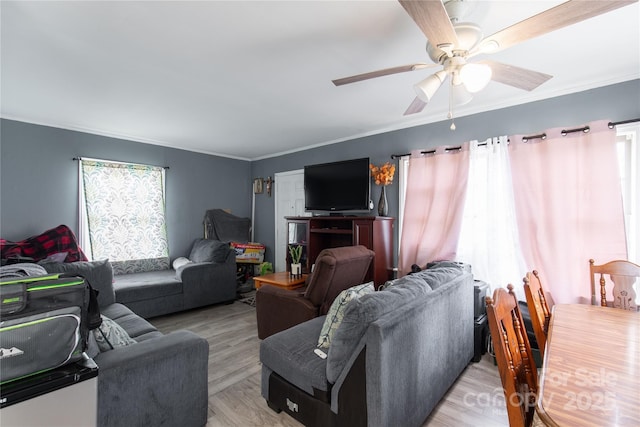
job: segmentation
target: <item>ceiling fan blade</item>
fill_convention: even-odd
[[[423,110],[426,105],[426,103],[421,100],[417,97],[416,97],[406,110],[403,115],[409,115],[421,112]]]
[[[599,0],[572,0],[561,4],[508,27],[484,39],[478,49],[495,52],[536,37],[588,19],[636,2],[639,0],[609,0],[605,1]]]
[[[423,1],[407,0],[399,0],[399,2],[425,35],[430,43],[436,47],[440,47],[444,45],[458,45],[458,38],[442,1],[440,0],[427,0]]]
[[[553,76],[543,73],[506,64],[489,60],[479,61],[479,63],[490,65],[492,72],[492,80],[524,90],[531,91],[535,89],[545,82],[553,77]]]
[[[335,86],[339,86],[365,80],[393,74],[412,71],[429,67],[438,66],[438,64],[415,63],[415,64],[404,65],[375,71],[356,75],[338,79],[332,80]]]

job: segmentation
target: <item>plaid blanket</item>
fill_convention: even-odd
[[[54,254],[67,253],[64,262],[87,261],[87,258],[78,244],[75,234],[65,225],[60,225],[41,234],[18,242],[14,242],[3,239],[0,239],[0,258],[7,259],[17,257],[25,257],[32,258],[35,263]]]

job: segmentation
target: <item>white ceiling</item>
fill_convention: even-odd
[[[422,113],[406,117],[402,115],[415,96],[412,86],[435,70],[429,69],[382,77],[340,87],[333,86],[331,79],[417,62],[430,62],[425,52],[426,38],[397,1],[44,1],[1,1],[1,116],[7,118],[242,159],[258,159],[324,144],[446,119],[448,96],[443,87]],[[640,12],[636,3],[495,53],[489,58],[555,76],[531,93],[493,82],[470,103],[456,110],[457,117],[640,78]],[[479,1],[468,20],[482,25],[485,36],[562,2],[556,1]]]

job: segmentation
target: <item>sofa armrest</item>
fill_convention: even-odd
[[[258,337],[263,340],[269,336],[308,320],[318,317],[318,307],[314,306],[311,301],[304,297],[305,290],[287,290],[274,286],[266,284],[259,288],[256,293],[256,309],[258,332]]]
[[[184,308],[187,309],[222,302],[235,300],[237,291],[236,271],[235,254],[231,251],[223,263],[213,262],[191,263],[179,268],[176,272],[176,277],[183,283]]]
[[[182,330],[96,355],[95,360],[99,368],[98,381],[98,426],[167,425],[203,426],[207,419],[208,383],[208,362],[209,346],[206,340],[189,331]]]

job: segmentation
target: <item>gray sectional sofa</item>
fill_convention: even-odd
[[[88,352],[99,367],[98,382],[98,418],[97,423],[98,427],[135,426],[202,426],[206,424],[208,400],[208,360],[209,348],[207,340],[185,329],[164,335],[148,322],[125,306],[115,302],[112,268],[108,261],[91,262],[53,263],[42,265],[50,273],[65,273],[84,276],[98,292],[98,301],[102,315],[114,321],[137,342],[100,352],[97,347],[90,344]]]
[[[396,280],[383,290],[366,294],[348,303],[342,321],[336,330],[325,360],[314,353],[325,316],[319,317],[273,335],[261,342],[260,357],[262,364],[262,394],[271,408],[277,411],[283,410],[305,425],[332,426],[420,426],[474,356],[474,282],[472,274],[459,265],[451,263],[441,263],[431,268]]]
[[[143,318],[149,318],[217,303],[229,303],[235,301],[237,294],[235,251],[231,249],[228,243],[210,239],[196,239],[188,257],[189,263],[175,269],[116,275],[114,279],[115,298],[117,302],[125,305]]]

